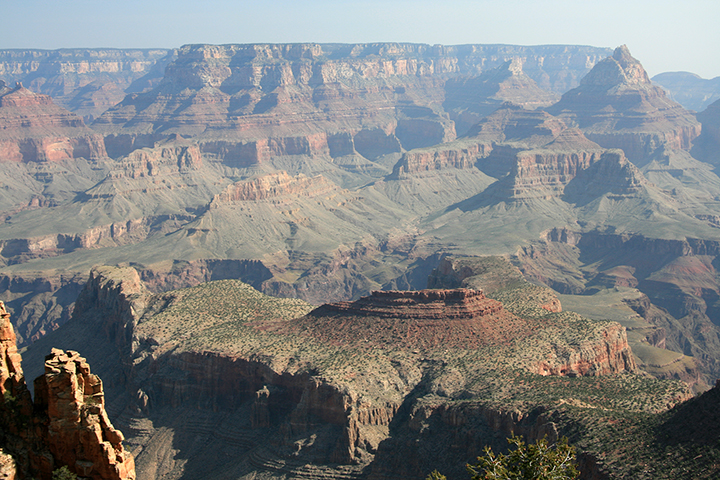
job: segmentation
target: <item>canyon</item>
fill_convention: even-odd
[[[663,478],[673,467],[654,450],[629,439],[611,455],[606,450],[617,423],[649,440],[647,425],[673,421],[674,406],[697,394],[712,399],[720,372],[720,283],[717,271],[720,186],[717,101],[696,114],[677,103],[651,80],[627,47],[440,45],[382,43],[346,45],[326,44],[187,45],[173,50],[76,49],[59,51],[0,51],[0,296],[11,315],[26,371],[40,377],[47,353],[54,352],[57,369],[85,371],[87,362],[102,379],[107,413],[126,435],[123,452],[134,454],[137,479],[202,477],[208,464],[221,476],[423,478],[436,467],[456,477],[485,444],[503,449],[503,437],[515,430],[531,438],[569,436],[579,447],[584,478]],[[660,465],[652,477],[640,467],[643,455]],[[679,465],[699,454],[683,445]],[[712,472],[713,455],[705,451],[702,472]],[[58,453],[66,464],[88,461]]]

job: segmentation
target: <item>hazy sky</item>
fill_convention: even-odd
[[[651,76],[666,71],[690,71],[706,78],[720,76],[720,0],[714,0],[421,0],[252,0],[248,1],[212,0],[0,0],[0,48],[139,47],[177,47],[188,43],[340,42],[344,43],[389,41],[437,44],[496,43],[529,45],[552,44],[576,44],[610,47],[627,44],[632,54],[642,62]]]

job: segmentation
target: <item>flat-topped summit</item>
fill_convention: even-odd
[[[419,319],[445,319],[449,320],[464,319],[470,319],[500,313],[503,309],[502,304],[495,300],[487,298],[480,290],[462,289],[438,290],[429,289],[417,291],[373,291],[370,296],[364,297],[354,302],[340,302],[321,306],[310,314],[342,313],[350,315],[373,317]]]
[[[516,316],[504,309],[501,302],[488,298],[479,290],[462,289],[406,291],[373,291],[371,295],[352,302],[341,302],[323,305],[305,316],[287,323],[280,329],[282,333],[297,333],[310,335],[325,343],[336,345],[362,344],[367,346],[434,349],[441,348],[475,348],[492,345],[506,345],[517,339],[532,335],[533,328],[529,322]]]

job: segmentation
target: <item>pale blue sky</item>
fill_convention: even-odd
[[[627,44],[632,54],[642,62],[651,76],[666,71],[690,71],[706,78],[720,76],[720,0],[475,0],[350,0],[255,0],[241,1],[219,0],[0,0],[0,48],[139,47],[177,47],[187,43],[340,42],[344,43],[392,41],[435,44],[498,43],[528,45],[551,44],[577,44],[610,47]]]

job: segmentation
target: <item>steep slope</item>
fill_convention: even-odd
[[[385,292],[356,302],[324,306],[299,320],[295,319],[312,308],[300,301],[265,297],[237,281],[221,281],[151,296],[132,269],[96,268],[80,298],[73,319],[51,335],[68,346],[83,345],[91,362],[98,356],[98,371],[112,370],[115,396],[107,402],[125,410],[129,444],[136,454],[138,479],[158,478],[165,474],[242,476],[355,478],[362,474],[381,479],[394,470],[409,478],[421,478],[434,468],[455,473],[486,444],[496,444],[497,436],[520,431],[533,438],[569,434],[582,445],[588,474],[613,475],[619,465],[595,463],[616,422],[642,433],[642,422],[689,396],[684,386],[673,382],[660,382],[630,374],[604,375],[610,371],[634,371],[624,332],[616,323],[589,321],[571,313],[560,312],[556,297],[552,308],[538,302],[551,299],[527,284],[501,285],[492,295],[503,303],[469,291]],[[459,323],[478,326],[508,321],[533,324],[526,338],[485,339],[493,345],[435,346],[426,340],[438,326]],[[365,330],[365,343],[352,326],[366,316],[381,315],[385,322],[417,321],[418,327],[409,343],[396,345],[390,338],[406,338],[403,329]],[[507,311],[504,318],[475,307],[491,304]],[[631,455],[621,467],[635,472],[639,466]],[[45,337],[29,348],[28,359],[49,340]],[[473,438],[458,449],[443,440]],[[88,345],[86,339],[101,329],[107,333]],[[337,331],[339,343],[328,343],[324,337]],[[640,454],[656,455],[652,449],[640,448]],[[118,365],[134,366],[124,375]]]
[[[692,140],[700,134],[700,126],[692,114],[670,99],[660,87],[653,86],[641,64],[631,56],[627,47],[623,45],[615,50],[612,56],[598,63],[582,80],[580,86],[564,94],[559,102],[548,109],[549,112],[579,127],[588,138],[607,148],[622,148],[629,159],[639,166],[644,166],[665,150],[689,150]]]
[[[535,82],[522,71],[522,62],[518,57],[493,69],[485,72],[477,77],[460,77],[448,80],[445,84],[445,99],[442,105],[454,122],[457,133],[461,137],[472,126],[507,102],[529,109],[549,106],[558,100],[557,95],[539,88]]]
[[[92,158],[104,157],[106,154],[102,137],[85,126],[81,118],[54,104],[50,96],[33,93],[18,83],[14,89],[0,95],[0,121],[4,125],[0,136],[0,162],[50,162],[79,157]]]
[[[126,93],[140,91],[151,86],[162,78],[164,68],[171,59],[171,52],[165,49],[92,49],[76,48],[72,49],[46,50],[15,49],[0,50],[0,78],[8,83],[22,82],[35,92],[51,96],[55,102],[89,122],[123,99]]]

